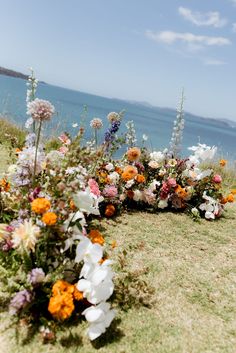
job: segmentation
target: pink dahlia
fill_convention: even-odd
[[[103,191],[103,195],[107,197],[112,198],[117,196],[118,192],[117,188],[113,185],[109,186],[108,184],[104,189]]]

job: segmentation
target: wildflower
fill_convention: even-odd
[[[197,208],[195,207],[191,209],[191,213],[192,213],[194,217],[198,217],[199,216],[199,212]]]
[[[227,160],[223,159],[221,159],[219,163],[221,167],[223,167],[227,164]]]
[[[12,238],[13,248],[17,248],[21,246],[23,246],[24,249],[28,250],[35,251],[35,246],[39,237],[40,237],[40,228],[37,226],[32,224],[32,220],[30,219],[29,221],[25,220],[23,224],[21,224],[16,228],[12,234]]]
[[[146,180],[145,176],[141,174],[137,174],[137,177],[136,175],[135,180],[139,183],[144,183]]]
[[[44,223],[48,226],[52,226],[56,224],[57,220],[57,215],[53,212],[47,212],[43,214],[42,221]]]
[[[37,198],[31,203],[31,207],[32,211],[36,213],[37,214],[42,214],[46,212],[51,208],[51,204],[49,200],[45,198]]]
[[[174,167],[177,165],[177,160],[175,159],[171,159],[169,160],[168,160],[167,164],[169,165],[167,166]]]
[[[108,217],[112,217],[115,213],[116,210],[114,205],[110,204],[109,203],[106,207],[105,212],[105,216]]]
[[[110,309],[110,304],[108,303],[103,302],[96,306],[92,306],[83,311],[82,313],[90,324],[88,331],[88,335],[90,339],[90,340],[94,340],[97,338],[106,331],[106,328],[110,326],[111,323],[115,316],[115,311]]]
[[[53,296],[62,295],[64,293],[68,293],[73,294],[74,288],[74,286],[67,282],[63,280],[57,280],[54,284],[52,288],[52,292]]]
[[[43,282],[45,278],[45,274],[42,268],[35,268],[28,274],[28,278],[27,276],[29,282],[33,285],[35,285],[39,284]]]
[[[105,133],[105,142],[109,144],[115,139],[115,135],[116,133],[119,129],[121,122],[122,121],[116,120],[118,121],[113,121],[111,126]]]
[[[185,200],[187,198],[188,194],[186,190],[179,185],[178,184],[175,188],[175,192],[180,199]]]
[[[88,235],[92,242],[92,243],[96,244],[95,243],[102,245],[100,246],[103,246],[105,241],[103,237],[99,231],[97,230],[92,229],[89,233]]]
[[[135,147],[131,148],[127,151],[127,157],[129,161],[136,161],[140,158],[141,152],[139,148]]]
[[[181,144],[183,136],[184,124],[185,123],[184,118],[184,113],[183,109],[185,96],[184,98],[184,90],[183,90],[179,104],[177,108],[177,114],[175,122],[174,120],[174,125],[170,142],[169,154],[174,156],[175,157],[178,155],[181,149]]]
[[[81,240],[76,249],[76,255],[75,262],[79,263],[83,260],[85,262],[94,263],[98,263],[101,259],[103,255],[103,249],[101,245],[97,243],[93,244],[90,239],[84,236],[78,236]]]
[[[73,123],[72,126],[74,128],[78,127],[78,123]]]
[[[36,121],[49,121],[55,112],[55,108],[54,107],[49,101],[36,98],[36,99],[32,101],[27,104],[27,114],[32,116],[31,117]]]
[[[111,123],[115,122],[120,120],[121,118],[119,114],[115,112],[110,112],[107,116],[108,121]]]
[[[103,194],[105,197],[112,198],[117,196],[118,192],[117,188],[113,185],[109,186],[110,185],[106,185],[103,191]]]
[[[236,195],[236,189],[232,189],[231,192],[231,194]]]
[[[170,187],[174,187],[175,189],[177,182],[176,184],[176,180],[173,178],[168,178],[167,183],[169,186]]]
[[[112,163],[108,163],[105,167],[105,169],[109,172],[113,170],[114,168],[114,167]]]
[[[158,175],[161,177],[163,177],[166,173],[167,172],[165,168],[163,166],[159,171]]]
[[[79,208],[81,212],[87,212],[85,213],[90,214],[99,215],[100,214],[98,206],[99,204],[99,202],[103,201],[103,197],[98,197],[93,194],[90,192],[90,188],[86,188],[86,190],[84,191],[80,191],[75,195],[74,196],[74,201],[75,205]]]
[[[211,197],[206,194],[206,191],[204,191],[203,195],[203,199],[207,200],[199,206],[199,208],[201,211],[205,211],[205,218],[208,219],[215,219],[219,212],[219,204],[215,199]]]
[[[121,176],[124,181],[128,181],[134,178],[138,173],[138,171],[136,167],[130,166],[126,166],[123,171],[123,172]]]
[[[90,127],[94,129],[101,129],[103,125],[102,120],[99,118],[95,118],[91,120],[90,123]]]
[[[167,207],[168,207],[168,198],[161,200],[158,202],[158,208],[163,209]]]
[[[133,200],[137,202],[142,201],[143,201],[143,192],[137,189],[138,190],[134,190],[133,193]]]
[[[111,173],[108,175],[109,182],[112,184],[116,185],[118,182],[120,178],[119,172],[118,174],[116,171]]]
[[[188,148],[190,150],[194,151],[194,156],[195,163],[199,161],[200,160],[202,161],[211,160],[213,159],[217,151],[217,147],[213,146],[213,147],[208,146],[204,144],[200,144],[200,142],[197,146],[193,146]]]
[[[83,300],[83,293],[78,290],[76,286],[77,285],[74,285],[74,289],[73,296],[75,300],[79,301]]]
[[[71,141],[68,135],[69,134],[63,133],[58,137],[58,138],[62,143],[66,145],[70,145],[71,143]]]
[[[16,315],[20,310],[24,309],[27,305],[31,303],[32,299],[32,292],[31,294],[28,290],[24,289],[24,290],[17,292],[13,298],[12,299],[9,306],[9,313],[12,315]]]
[[[144,201],[150,205],[154,205],[156,201],[156,196],[151,190],[147,189],[143,191],[143,197]]]
[[[214,174],[212,181],[217,184],[222,182],[222,177],[220,175],[216,174],[215,176]]]

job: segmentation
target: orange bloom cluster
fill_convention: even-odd
[[[234,195],[235,194],[231,193],[229,195],[221,199],[221,203],[224,204],[229,203],[233,203],[234,201]]]
[[[53,212],[47,212],[42,216],[42,220],[43,222],[44,223],[49,226],[52,226],[56,224],[57,220],[57,215]]]
[[[231,194],[236,195],[236,189],[232,189],[231,192]]]
[[[105,241],[103,237],[99,231],[94,229],[92,229],[89,233],[89,235],[88,235],[92,242],[92,243],[96,243],[102,245],[103,245]]]
[[[83,298],[83,293],[77,290],[77,288],[73,285],[67,282],[62,280],[58,280],[53,286],[52,291],[52,296],[50,299],[48,307],[49,312],[57,319],[60,320],[64,320],[70,317],[75,308],[74,304],[74,300],[82,300]]]
[[[135,147],[131,148],[127,151],[127,157],[129,161],[136,161],[140,158],[141,152],[139,148]]]
[[[6,192],[8,192],[10,189],[10,183],[4,178],[0,180],[0,190],[2,189]]]
[[[180,199],[184,199],[183,200],[187,198],[188,194],[184,188],[183,188],[179,185],[177,185],[175,189],[175,192]]]
[[[139,183],[144,183],[146,180],[145,176],[141,174],[137,174],[137,177],[136,175],[135,180]]]
[[[32,211],[38,214],[42,214],[46,212],[50,209],[51,205],[50,201],[48,199],[44,198],[37,198],[31,203],[31,207]]]
[[[221,159],[219,163],[220,165],[220,166],[224,167],[227,163],[227,160],[223,159]]]
[[[136,167],[132,166],[126,166],[123,171],[123,172],[121,176],[124,181],[128,181],[134,178],[135,178],[135,177],[138,173],[138,171]]]
[[[105,212],[105,216],[108,217],[112,217],[115,213],[116,210],[114,205],[110,204],[109,203],[106,207]]]

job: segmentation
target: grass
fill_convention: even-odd
[[[125,214],[115,220],[101,221],[107,241],[116,240],[118,246],[114,250],[113,258],[117,260],[123,250],[127,250],[127,268],[132,273],[141,273],[139,278],[146,281],[150,287],[154,287],[155,291],[151,298],[152,304],[151,309],[143,306],[131,307],[127,312],[119,309],[117,319],[113,328],[102,338],[92,345],[84,335],[85,323],[79,325],[59,334],[59,343],[43,345],[37,335],[25,345],[15,343],[13,328],[2,333],[1,353],[37,353],[41,351],[55,353],[66,353],[79,352],[90,353],[98,351],[102,353],[129,353],[146,351],[152,353],[206,353],[233,353],[236,343],[236,300],[235,296],[236,286],[236,248],[235,229],[236,225],[235,206],[229,206],[229,210],[224,218],[214,222],[210,222],[203,220],[199,224],[193,222],[187,215],[162,212],[158,214],[142,213],[135,213]],[[3,325],[7,323],[7,319],[2,319]]]

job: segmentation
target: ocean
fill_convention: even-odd
[[[122,123],[121,132],[126,130],[125,123],[131,120],[135,121],[134,122],[138,140],[141,142],[143,133],[147,135],[148,139],[146,143],[148,148],[161,150],[168,147],[171,136],[173,124],[177,113],[171,109],[154,107],[140,103],[130,102],[124,100],[112,99],[63,88],[44,83],[40,83],[37,90],[37,97],[49,100],[55,107],[57,112],[52,122],[44,131],[45,134],[52,134],[56,135],[63,131],[67,131],[74,136],[78,130],[72,127],[72,123],[84,123],[86,127],[86,137],[90,137],[92,132],[89,126],[89,122],[92,118],[97,117],[102,118],[104,126],[103,130],[99,132],[100,141],[102,141],[105,130],[108,127],[107,114],[112,111],[120,111],[125,110],[124,118]],[[189,153],[187,148],[200,142],[212,146],[217,146],[219,157],[223,157],[232,160],[236,160],[236,123],[231,125],[223,121],[214,119],[207,119],[187,113],[185,113],[185,126],[182,147],[182,152],[183,156]],[[21,79],[0,75],[0,115],[2,114],[9,117],[9,119],[15,121],[19,126],[23,126],[27,118],[25,102],[26,94],[26,81]]]

